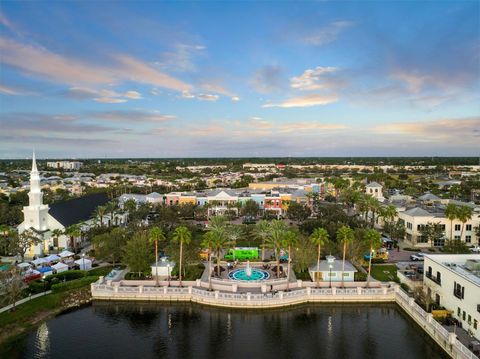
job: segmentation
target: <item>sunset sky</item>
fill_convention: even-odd
[[[322,2],[187,2],[170,3],[148,2],[20,2],[1,2],[0,9],[0,158],[23,158],[30,155],[34,146],[39,158],[128,157],[329,156],[480,156],[480,6],[478,1]]]

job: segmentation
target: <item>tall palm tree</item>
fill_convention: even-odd
[[[385,207],[381,207],[379,213],[379,217],[383,218],[385,224],[388,224],[389,231],[391,232],[392,230],[392,225],[394,220],[397,215],[397,211],[395,206],[391,205],[389,205]],[[391,239],[391,233],[389,233]]]
[[[371,227],[374,228],[376,220],[376,215],[378,212],[380,208],[380,204],[378,200],[375,198],[371,196],[367,195],[366,200],[367,207],[369,212],[371,212]]]
[[[326,245],[328,243],[329,239],[329,235],[327,230],[323,228],[316,228],[310,236],[310,240],[314,245],[318,247],[317,262],[317,274],[316,278],[317,282],[317,288],[319,285],[319,281],[320,277],[319,275],[320,269],[321,247]]]
[[[203,239],[201,245],[203,248],[207,248],[208,252],[208,277],[209,289],[211,292],[212,288],[211,285],[212,269],[211,271],[212,265],[212,251],[215,245],[215,236],[214,232],[210,231],[203,235]]]
[[[274,250],[276,260],[277,274],[277,279],[280,274],[280,251],[283,247],[283,240],[285,232],[287,229],[285,222],[278,220],[272,220],[270,226],[270,233],[266,240],[266,243],[268,247]]]
[[[114,217],[117,211],[118,207],[118,206],[117,202],[113,201],[111,201],[107,203],[105,207],[105,211],[110,214],[110,221],[109,226],[113,224]]]
[[[155,244],[155,262],[156,266],[155,269],[156,285],[158,286],[159,282],[158,277],[158,243],[159,241],[163,241],[165,240],[165,236],[161,228],[157,226],[155,226],[150,229],[149,234],[149,240]],[[170,273],[167,274],[170,275]]]
[[[465,223],[472,219],[473,214],[473,210],[471,207],[463,205],[459,207],[457,213],[457,217],[462,223],[460,239],[461,240],[463,236],[463,234]]]
[[[371,267],[373,252],[380,248],[382,246],[382,242],[380,233],[374,229],[369,229],[365,232],[364,239],[368,244],[370,249],[369,254],[369,263],[368,270],[367,285],[368,287],[369,283],[371,275]]]
[[[103,218],[106,214],[107,213],[107,209],[106,206],[98,206],[95,210],[94,215],[100,219],[100,226],[103,227]]]
[[[57,229],[52,230],[52,236],[54,240],[54,247],[58,247],[58,243],[59,237],[63,235],[65,233],[62,230],[57,228]]]
[[[449,203],[446,207],[444,213],[448,220],[449,218],[450,222],[450,240],[453,240],[453,222],[456,218],[457,219],[458,208],[455,204],[451,203]]]
[[[71,237],[71,239],[73,246],[74,251],[76,254],[77,248],[77,238],[81,236],[82,233],[79,225],[75,224],[68,227],[67,228],[65,232]]]
[[[284,232],[283,236],[282,245],[288,249],[288,258],[287,279],[287,285],[286,289],[288,292],[289,288],[290,274],[291,269],[292,253],[292,246],[295,246],[298,242],[297,236],[296,233],[291,230]]]
[[[185,226],[180,226],[175,229],[175,230],[173,234],[173,240],[174,242],[179,244],[180,245],[179,266],[179,285],[182,286],[182,266],[183,248],[183,244],[189,244],[191,241],[192,235],[188,228]]]
[[[342,287],[344,284],[344,275],[345,261],[347,246],[351,244],[353,242],[354,238],[354,231],[348,226],[342,225],[340,229],[339,228],[336,234],[337,239],[343,246],[342,272]]]
[[[231,238],[236,237],[234,233],[232,237],[229,236],[233,233],[229,231],[225,217],[221,216],[212,217],[210,221],[210,225],[209,230],[212,234],[213,246],[216,252],[217,275],[220,276],[220,262],[221,258],[220,254],[222,249],[232,244]]]
[[[254,231],[256,237],[262,240],[262,261],[264,261],[265,257],[265,243],[271,231],[270,224],[268,221],[264,220],[260,220],[255,226]]]

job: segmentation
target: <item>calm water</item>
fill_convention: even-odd
[[[386,358],[390,359],[399,358],[417,359],[446,357],[431,339],[426,335],[394,305],[309,305],[280,310],[258,311],[246,311],[210,308],[192,304],[113,303],[101,302],[55,318],[29,334],[15,346],[14,352],[4,353],[0,358],[106,358],[261,358]]]

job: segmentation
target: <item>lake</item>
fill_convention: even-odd
[[[377,304],[373,305],[357,304],[315,304],[272,310],[253,311],[213,308],[192,304],[95,302],[90,306],[58,316],[29,333],[1,358],[98,358],[102,359],[125,358],[321,358],[329,359],[374,358],[402,359],[449,358],[430,338],[394,304]]]

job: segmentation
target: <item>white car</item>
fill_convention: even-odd
[[[469,248],[471,252],[476,253],[480,253],[480,247],[478,246],[474,246],[476,247],[471,247]]]
[[[415,253],[417,254],[412,254],[410,257],[411,260],[414,261],[423,261],[424,259],[424,254],[422,253]]]

